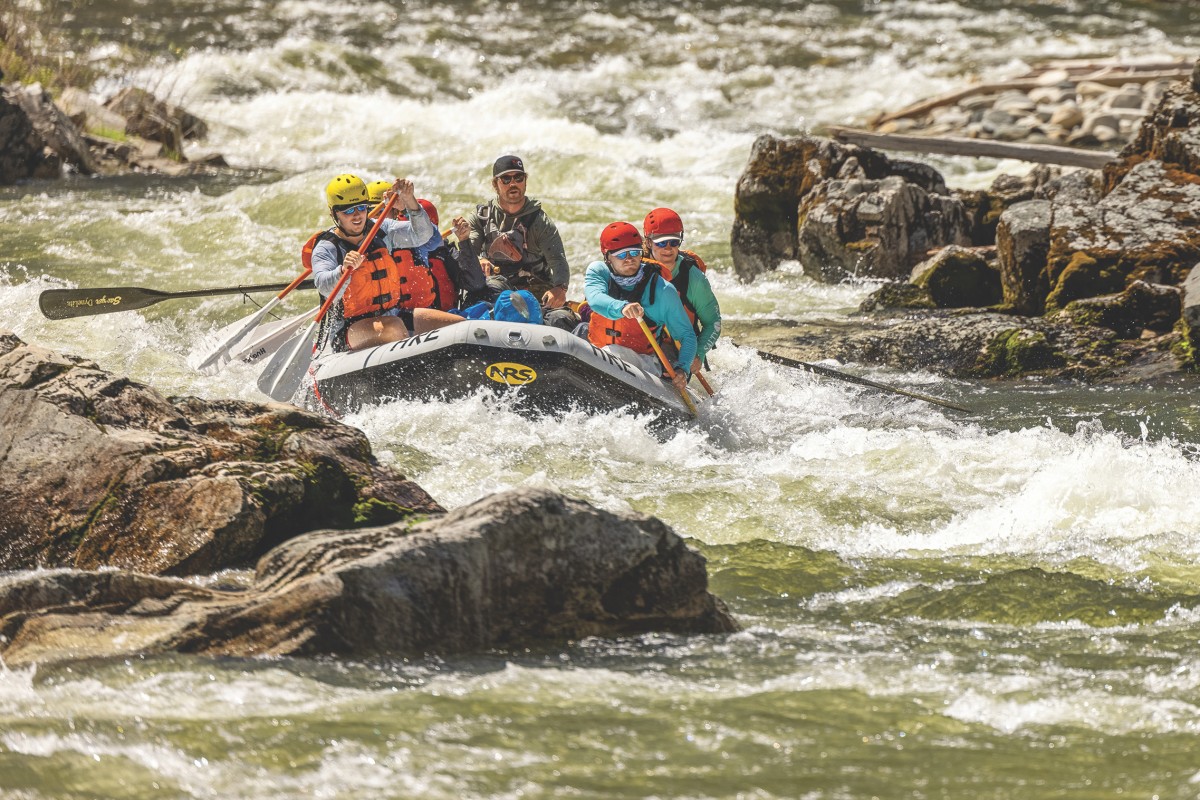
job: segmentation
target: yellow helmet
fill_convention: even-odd
[[[393,184],[391,181],[381,180],[376,180],[367,185],[367,190],[370,203],[377,204],[381,202],[384,192],[391,188]]]
[[[331,210],[338,206],[370,202],[366,184],[361,178],[350,174],[342,174],[337,176],[328,183],[325,189],[325,193],[328,205]]]

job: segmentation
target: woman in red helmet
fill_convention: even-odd
[[[643,226],[646,247],[651,258],[660,264],[663,277],[676,288],[692,322],[698,341],[696,358],[692,365],[693,374],[699,370],[709,351],[714,347],[721,333],[721,315],[719,305],[706,276],[706,266],[697,254],[681,249],[684,236],[683,224],[678,214],[669,208],[656,208],[646,215]]]
[[[606,349],[655,373],[662,371],[657,359],[638,322],[643,317],[660,341],[670,338],[679,342],[673,383],[681,393],[685,391],[695,357],[697,343],[694,331],[676,289],[661,277],[658,263],[643,258],[642,237],[636,227],[627,222],[613,222],[603,229],[600,236],[600,246],[603,260],[590,263],[585,274],[585,295],[592,312],[588,329],[588,339],[593,345]]]

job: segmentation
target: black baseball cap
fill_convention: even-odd
[[[525,167],[521,158],[514,155],[505,155],[496,160],[493,167],[493,176],[494,178],[506,173],[513,172],[526,172]]]

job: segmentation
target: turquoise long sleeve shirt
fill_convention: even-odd
[[[647,284],[639,301],[645,312],[646,317],[657,325],[665,325],[669,333],[679,344],[679,357],[675,366],[689,376],[697,350],[697,339],[676,288],[658,274]],[[630,303],[608,294],[610,271],[608,265],[602,261],[595,261],[588,266],[585,273],[585,297],[593,312],[612,320],[620,319],[622,310]],[[654,287],[654,303],[650,302],[651,287]],[[647,269],[658,265],[646,262]]]

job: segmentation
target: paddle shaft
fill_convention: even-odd
[[[675,376],[675,372],[658,343],[653,333],[645,321],[643,317],[637,317],[640,326],[649,343],[658,357],[668,375],[673,380]],[[697,416],[698,412],[685,387],[680,391],[680,395],[693,417]]]
[[[308,289],[313,288],[313,283],[302,279],[288,284],[269,284],[227,287],[170,292],[134,287],[59,289],[45,290],[39,297],[39,306],[45,317],[52,319],[63,319],[141,309],[165,300],[255,293],[259,292],[287,290],[294,288]]]
[[[764,360],[782,365],[805,370],[852,383],[905,396],[961,412],[971,413],[971,409],[942,399],[894,387],[867,379],[845,373],[834,369],[789,358],[760,350],[753,350]]]

